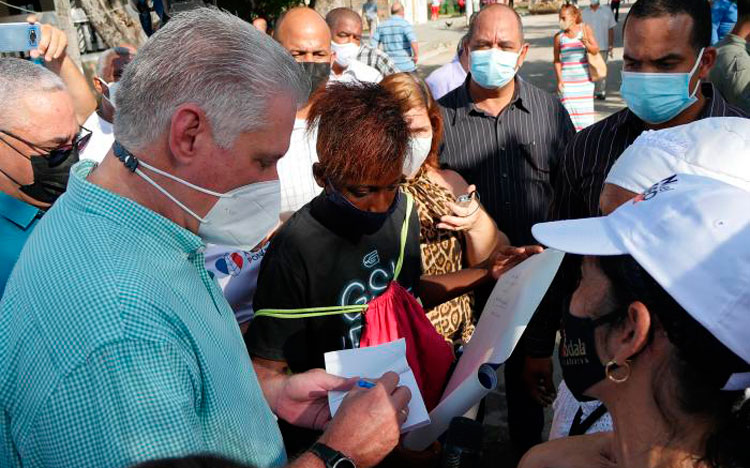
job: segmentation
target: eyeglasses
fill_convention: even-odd
[[[80,130],[71,144],[67,144],[51,150],[39,146],[5,130],[0,130],[0,133],[11,137],[22,142],[28,146],[40,152],[39,156],[43,157],[48,160],[49,167],[55,167],[63,163],[70,155],[74,150],[78,153],[82,152],[85,148],[90,140],[93,132],[80,125]],[[26,158],[30,157],[0,136],[1,141]]]

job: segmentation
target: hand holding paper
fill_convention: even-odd
[[[357,377],[370,381],[376,380],[385,373],[389,371],[394,372],[399,375],[399,384],[408,387],[411,392],[412,397],[408,407],[408,416],[400,431],[405,432],[429,423],[429,417],[414,376],[406,360],[406,343],[403,338],[386,344],[371,347],[330,352],[324,355],[327,372],[347,378]],[[328,393],[328,398],[331,414],[335,415],[347,392],[335,392]]]

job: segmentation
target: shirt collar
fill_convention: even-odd
[[[143,206],[129,199],[109,191],[87,181],[87,177],[96,168],[97,162],[85,160],[75,164],[72,168],[64,201],[74,209],[96,216],[101,216],[123,227],[137,232],[144,236],[152,238],[157,242],[170,248],[187,253],[193,253],[205,246],[200,237],[170,220]],[[127,174],[126,177],[139,177],[134,174]]]
[[[463,85],[459,89],[459,93],[458,97],[459,103],[454,119],[454,124],[467,118],[471,115],[488,115],[483,111],[476,107],[470,94],[469,89],[471,78],[471,73],[468,73]],[[524,104],[529,102],[528,95],[528,88],[524,81],[519,75],[514,78],[516,85],[513,97],[504,111],[509,109],[517,108],[530,114],[530,107]]]
[[[26,229],[38,217],[42,215],[43,211],[38,208],[3,192],[0,192],[0,215],[15,224],[22,229]]]
[[[713,84],[709,82],[703,82],[701,85],[701,91],[706,100],[705,104],[697,119],[698,120],[710,117],[717,117],[724,116],[723,110],[728,105],[719,92],[718,94]],[[625,124],[644,127],[645,123],[627,108],[621,114],[615,124],[618,128]]]
[[[725,36],[715,47],[721,47],[722,45],[731,44],[737,45],[750,50],[750,43],[743,38],[730,33]]]

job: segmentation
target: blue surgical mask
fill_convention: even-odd
[[[690,87],[690,80],[700,64],[704,49],[701,49],[693,69],[688,73],[643,73],[622,71],[621,95],[631,111],[642,120],[651,124],[660,124],[671,120],[699,100],[696,96],[700,84],[700,80],[691,92]]]
[[[492,48],[494,49],[472,51],[470,54],[470,70],[473,81],[483,88],[490,89],[495,89],[503,87],[513,79],[517,71],[517,64],[519,53],[515,52],[509,52]]]

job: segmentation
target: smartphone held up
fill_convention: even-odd
[[[41,37],[41,27],[39,23],[32,24],[24,22],[8,23],[0,24],[0,52],[27,52],[37,48]]]

